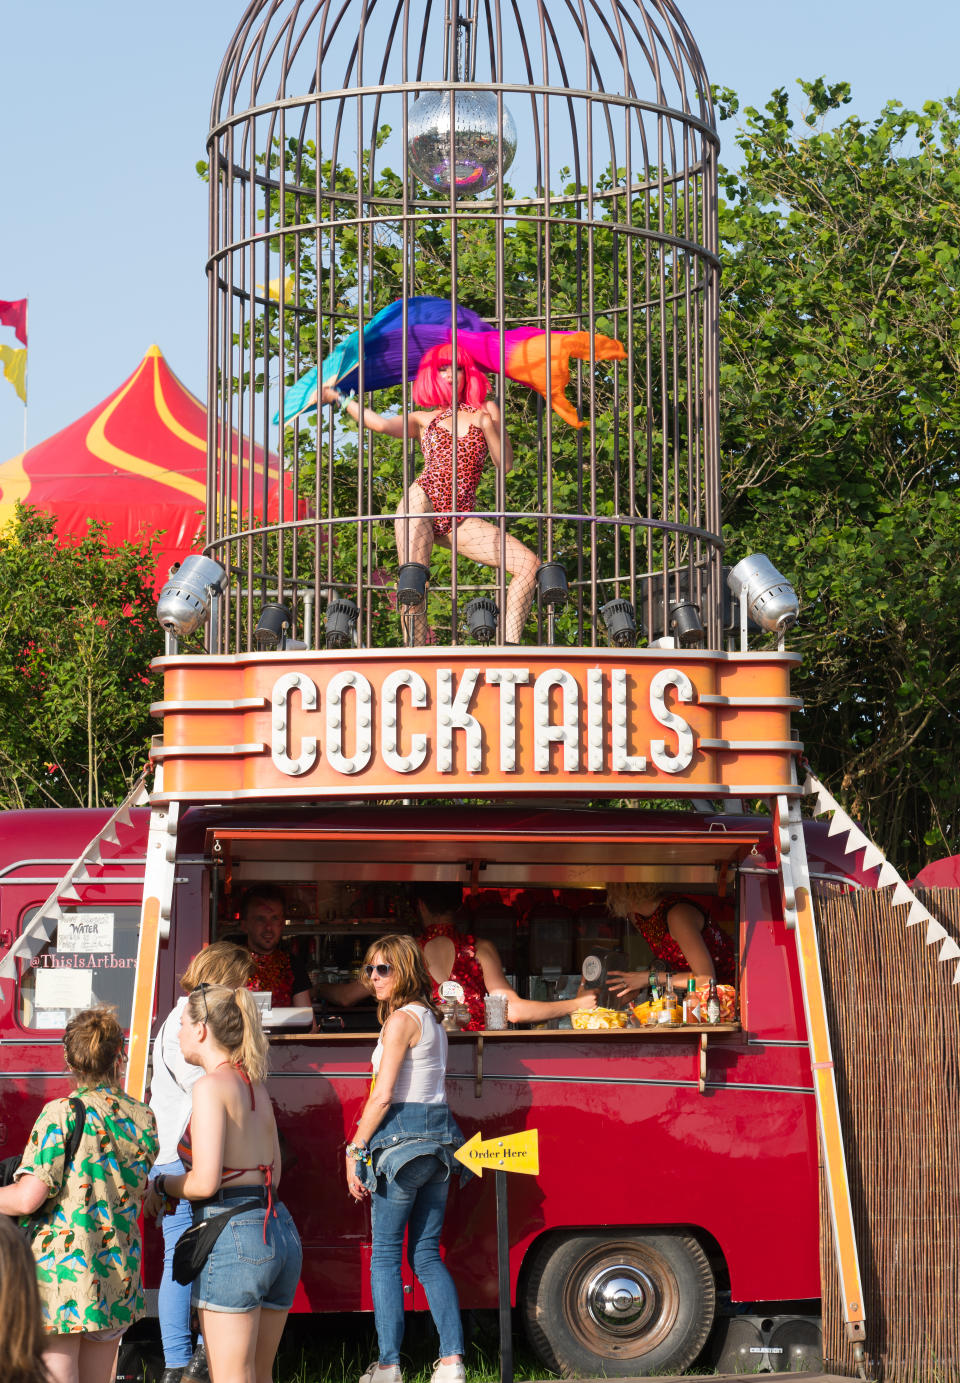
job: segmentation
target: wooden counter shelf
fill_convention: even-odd
[[[682,1037],[699,1037],[698,1091],[705,1093],[708,1039],[712,1036],[737,1034],[742,1031],[740,1023],[717,1023],[719,1024],[666,1025],[604,1029],[527,1029],[511,1028],[500,1030],[460,1031],[447,1034],[453,1044],[475,1043],[475,1092],[479,1098],[482,1087],[484,1046],[487,1041],[519,1040],[523,1041],[603,1039],[621,1040],[628,1038],[647,1040]],[[283,1032],[267,1033],[270,1043],[335,1042],[377,1041],[379,1032]]]

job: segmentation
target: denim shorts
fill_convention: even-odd
[[[292,1305],[301,1271],[302,1253],[299,1235],[283,1203],[276,1203],[276,1215],[270,1215],[266,1224],[266,1243],[264,1239],[265,1207],[261,1206],[237,1215],[226,1224],[193,1287],[192,1303],[195,1307],[230,1313],[250,1312],[260,1307],[287,1311]],[[231,1203],[214,1201],[198,1211],[204,1219],[223,1213]]]

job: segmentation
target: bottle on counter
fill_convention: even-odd
[[[672,1025],[677,1021],[676,1010],[676,998],[672,973],[669,969],[665,972],[662,1007],[658,1016],[660,1025]]]
[[[715,978],[711,978],[709,984],[709,990],[706,1005],[706,1014],[707,1022],[711,1024],[719,1023],[721,1010],[720,1005]]]
[[[696,979],[691,975],[688,980],[686,993],[683,1001],[682,1022],[687,1023],[700,1023],[700,1006],[696,994]]]
[[[649,1013],[647,1021],[649,1025],[656,1025],[659,1020],[659,1013],[662,1001],[656,974],[651,970],[649,976],[650,1002]]]

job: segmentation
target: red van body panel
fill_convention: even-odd
[[[540,1174],[511,1178],[509,1196],[513,1292],[531,1247],[545,1232],[586,1227],[686,1227],[699,1238],[727,1276],[733,1301],[770,1302],[815,1298],[820,1294],[816,1115],[795,946],[782,918],[773,844],[767,833],[740,869],[741,1031],[708,1040],[705,1089],[700,1093],[700,1034],[684,1031],[661,1037],[511,1032],[485,1040],[480,1074],[474,1036],[450,1038],[450,1105],[465,1134],[489,1137],[530,1127],[539,1130]],[[318,1312],[369,1310],[370,1211],[346,1196],[342,1154],[368,1092],[372,1037],[339,1035],[334,1040],[288,1037],[273,1041],[271,1087],[279,1125],[296,1157],[284,1175],[282,1192],[304,1240],[304,1271],[296,1309]],[[44,902],[56,881],[108,819],[106,811],[7,812],[0,841],[0,959],[19,932],[24,913]],[[59,1034],[22,1026],[14,983],[0,980],[0,1156],[21,1150],[41,1104],[68,1091]],[[160,949],[156,1013],[162,1018],[178,998],[177,978],[205,939],[204,838],[218,811],[204,807],[187,812],[181,828],[172,939]],[[497,1299],[494,1179],[489,1176],[453,1191],[443,1241],[464,1307],[494,1307]],[[82,889],[83,903],[139,906],[149,813],[137,810],[119,845],[105,844]],[[874,882],[821,826],[807,832],[811,871],[869,886]],[[668,829],[674,839],[703,824],[693,813],[643,813],[645,832]],[[147,1232],[146,1284],[155,1288],[159,1273],[159,1235]],[[351,827],[384,829],[384,814],[365,807],[350,816]],[[507,833],[529,826],[530,810],[504,810],[498,819]],[[425,1308],[422,1290],[404,1263],[408,1306]],[[590,814],[571,811],[571,838],[584,844]],[[416,819],[434,829],[450,815],[427,808]],[[716,818],[726,832],[759,818]]]

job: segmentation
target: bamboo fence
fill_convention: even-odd
[[[863,1283],[868,1353],[874,1377],[884,1383],[960,1383],[960,986],[952,986],[956,962],[937,964],[938,945],[924,946],[925,924],[905,928],[906,909],[890,907],[891,890],[854,892],[827,885],[817,890],[816,906],[834,1060]],[[821,1260],[825,1369],[855,1377],[850,1348],[845,1342],[829,1219],[821,1174]],[[954,938],[960,940],[960,889],[918,890],[918,897]]]

